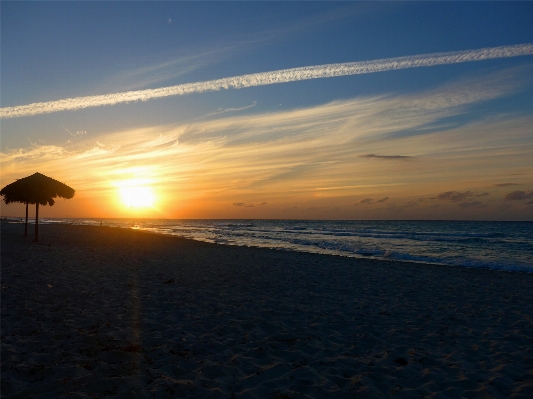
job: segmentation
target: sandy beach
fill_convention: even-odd
[[[41,225],[39,243],[33,242],[33,229],[29,237],[23,238],[24,225],[1,222],[1,398],[172,398],[176,397],[215,398],[388,398],[533,397],[533,274],[365,260],[332,256],[210,244],[131,230],[93,226]]]

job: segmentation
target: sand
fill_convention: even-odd
[[[533,278],[531,274],[354,259],[341,257],[209,244],[136,231],[105,227],[41,225],[39,244],[22,237],[24,225],[1,223],[1,398],[152,398],[195,397],[220,398],[386,398],[533,397]]]

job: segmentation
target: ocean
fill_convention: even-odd
[[[301,220],[181,220],[133,219],[56,219],[40,219],[39,224],[62,223],[67,224],[100,225],[143,230],[166,235],[173,235],[216,244],[272,248],[278,250],[308,252],[340,256],[436,264],[463,267],[489,268],[495,270],[533,272],[533,222],[431,221],[323,221]],[[18,218],[11,221],[22,221]]]

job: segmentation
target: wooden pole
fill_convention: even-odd
[[[37,202],[36,205],[36,210],[35,227],[35,240],[37,243],[38,239],[38,218],[39,206],[39,202]]]
[[[26,203],[26,211],[25,228],[25,232],[24,237],[27,237],[28,223],[28,211],[29,203]]]

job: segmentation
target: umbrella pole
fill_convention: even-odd
[[[26,203],[26,211],[25,228],[25,232],[24,237],[27,237],[28,221],[28,209],[29,203]]]
[[[38,216],[39,206],[39,202],[37,202],[36,205],[36,209],[35,226],[35,240],[37,243],[38,239]]]

